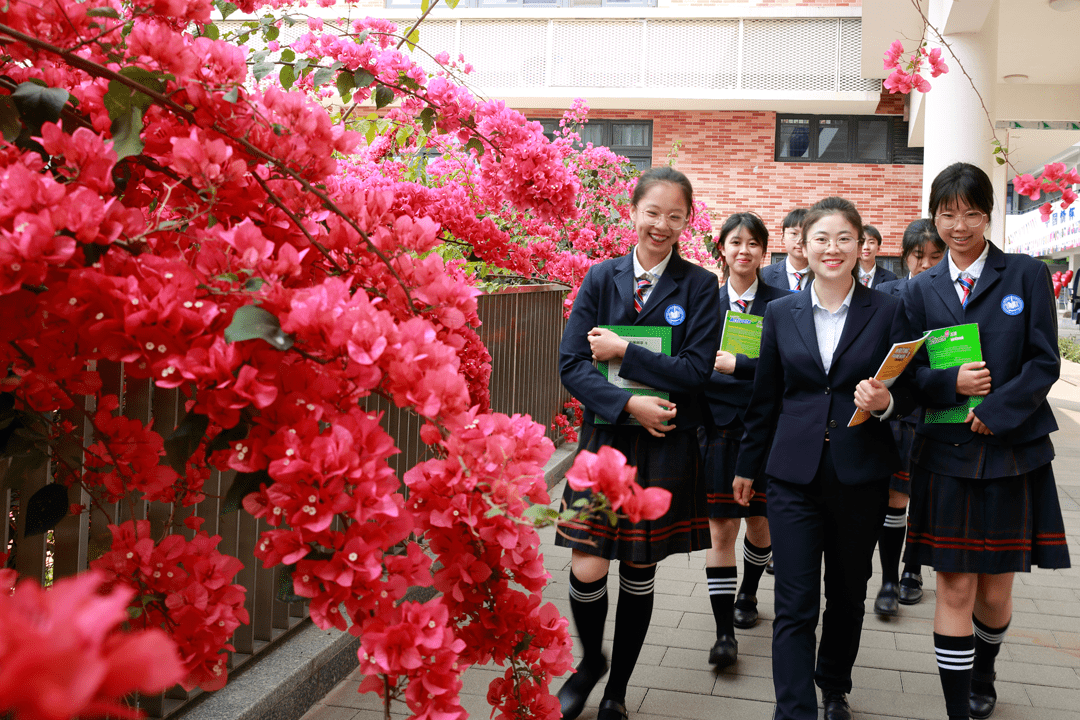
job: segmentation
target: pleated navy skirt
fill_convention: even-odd
[[[766,495],[762,492],[754,495],[747,508],[735,502],[733,494],[733,483],[740,444],[744,429],[741,425],[734,428],[713,429],[707,436],[704,461],[704,471],[708,517],[713,518],[742,518],[754,516],[766,517]]]

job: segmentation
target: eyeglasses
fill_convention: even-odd
[[[985,213],[974,211],[970,211],[960,215],[948,212],[937,214],[935,219],[938,225],[944,229],[952,229],[962,220],[965,226],[969,228],[976,228],[983,224],[987,217]]]
[[[849,237],[829,239],[818,237],[809,239],[808,243],[812,250],[817,253],[823,253],[833,244],[840,252],[847,253],[852,251],[857,246],[857,239]]]
[[[645,210],[644,215],[648,223],[655,226],[660,224],[661,219],[666,219],[667,225],[673,229],[680,229],[686,226],[688,222],[688,218],[681,215],[675,214],[665,216],[658,212],[653,210]]]

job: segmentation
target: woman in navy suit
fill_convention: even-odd
[[[744,428],[742,419],[750,400],[757,359],[720,350],[717,354],[710,382],[705,389],[712,417],[705,459],[705,475],[708,491],[707,500],[712,547],[706,552],[706,571],[710,600],[716,624],[716,639],[709,655],[709,662],[721,669],[734,664],[738,657],[734,628],[749,629],[758,622],[757,589],[761,576],[772,555],[764,496],[757,496],[747,508],[735,502],[733,492],[735,465]],[[789,293],[762,282],[759,268],[768,244],[768,229],[756,214],[745,212],[731,215],[722,225],[719,234],[720,262],[726,273],[726,283],[720,288],[722,318],[728,311],[763,316],[768,303]],[[742,517],[747,525],[743,546],[744,574],[736,596],[737,574],[735,547]]]
[[[940,677],[949,718],[989,718],[996,702],[994,662],[1011,618],[1014,572],[1028,572],[1033,564],[1046,568],[1070,567],[1064,529],[1051,463],[1055,451],[1048,435],[1058,428],[1046,396],[1060,373],[1056,313],[1049,269],[1044,263],[1025,255],[1003,253],[983,237],[993,208],[993,186],[985,172],[971,164],[957,163],[944,169],[932,182],[928,208],[949,251],[944,261],[907,283],[901,293],[912,329],[917,332],[977,322],[983,361],[945,369],[931,369],[922,351],[915,361],[915,385],[920,405],[934,409],[966,404],[972,395],[984,398],[961,423],[928,425],[920,419],[912,447],[911,505],[906,560],[932,566],[937,570],[934,639]]]
[[[852,204],[840,198],[826,198],[811,208],[804,222],[804,238],[815,279],[807,290],[771,302],[766,310],[761,351],[734,483],[735,500],[747,505],[757,493],[766,493],[775,568],[775,613],[772,654],[777,720],[816,720],[818,716],[815,682],[822,692],[826,720],[846,720],[852,717],[846,696],[851,689],[851,672],[858,650],[872,556],[885,513],[889,477],[901,464],[891,431],[884,419],[895,413],[906,413],[912,406],[901,377],[891,391],[872,377],[895,341],[909,340],[899,300],[860,285],[853,277],[863,222]],[[815,631],[818,621],[823,558],[826,606],[815,667]],[[847,425],[858,407],[877,416],[851,428]]]
[[[699,440],[708,410],[699,392],[712,371],[719,340],[719,296],[716,275],[679,257],[676,243],[689,222],[693,205],[691,184],[683,174],[664,165],[641,175],[632,196],[631,213],[638,244],[630,255],[600,263],[589,270],[577,296],[560,345],[560,371],[563,384],[585,407],[579,448],[595,452],[604,445],[618,449],[637,470],[637,481],[645,487],[663,487],[672,493],[671,509],[658,520],[631,523],[623,517],[613,528],[604,517],[580,527],[562,526],[556,543],[573,549],[570,579],[570,606],[583,650],[583,660],[558,693],[563,720],[573,720],[581,711],[592,689],[609,668],[601,647],[607,607],[606,580],[611,559],[619,560],[620,587],[610,676],[598,714],[598,720],[626,719],[625,693],[652,616],[655,563],[672,553],[685,553],[709,547]],[[670,355],[653,352],[622,339],[604,325],[659,326],[671,330]],[[592,363],[621,361],[619,377],[668,392],[670,399],[634,394],[607,381]],[[567,489],[563,499],[568,507],[588,493]]]

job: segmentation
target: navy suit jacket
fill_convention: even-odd
[[[905,277],[873,285],[872,289],[876,290],[883,293],[897,297],[901,297],[903,285],[910,279]]]
[[[1057,342],[1058,325],[1050,273],[1046,264],[1023,254],[1006,254],[991,244],[983,269],[965,308],[961,304],[949,271],[948,257],[903,285],[902,297],[912,331],[920,336],[924,331],[968,323],[978,323],[983,358],[991,377],[991,391],[973,413],[994,433],[990,436],[973,433],[968,423],[926,425],[920,420],[916,433],[938,440],[943,451],[971,443],[1002,446],[1022,445],[1047,436],[1058,427],[1046,396],[1060,374],[1060,357]],[[916,398],[923,407],[946,407],[964,402],[966,397],[956,395],[957,368],[931,370],[925,349],[913,361]],[[973,448],[955,451],[976,457],[982,453]],[[920,462],[933,468],[933,457]],[[1022,457],[1017,459],[1021,465],[1028,465]]]
[[[752,393],[754,377],[758,362],[757,358],[752,359],[742,354],[737,354],[734,374],[728,375],[713,370],[709,382],[705,388],[705,395],[708,401],[714,426],[722,428],[735,424],[741,424]],[[759,281],[757,292],[750,308],[750,314],[764,316],[767,304],[774,300],[791,294]],[[728,287],[725,283],[720,289],[720,309],[721,325],[726,310],[730,308],[728,297]]]
[[[880,285],[886,282],[896,281],[898,278],[896,274],[878,264],[877,266],[869,288],[878,290]]]
[[[761,270],[761,280],[767,284],[785,291],[791,292],[786,271],[786,261],[771,264]],[[813,278],[813,273],[809,271],[809,267],[807,267],[808,276],[803,281],[803,289],[809,287],[810,282]]]
[[[621,377],[669,392],[677,413],[673,423],[679,431],[690,430],[704,423],[706,413],[700,390],[711,374],[719,341],[719,291],[717,277],[711,272],[683,259],[675,252],[639,315],[634,308],[635,281],[632,255],[604,261],[590,268],[580,288],[560,344],[560,375],[564,386],[584,405],[584,421],[592,423],[597,415],[612,423],[624,423],[630,416],[623,410],[631,395],[630,391],[615,387],[594,367],[587,335],[592,328],[601,325],[671,326],[672,330],[671,356],[654,353],[631,343],[627,349],[620,372]]]
[[[901,303],[895,298],[856,284],[846,320],[828,375],[824,369],[817,343],[810,289],[770,302],[765,313],[762,347],[750,403],[745,416],[746,429],[737,465],[737,474],[755,480],[755,490],[762,490],[764,476],[798,484],[809,484],[816,476],[828,432],[829,445],[838,479],[842,484],[884,483],[901,464],[889,423],[873,418],[852,428],[846,426],[856,410],[853,395],[858,382],[873,376],[894,342],[911,340]],[[895,404],[893,417],[903,416],[914,406],[903,374],[891,388]]]

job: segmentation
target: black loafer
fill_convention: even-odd
[[[833,691],[824,691],[823,698],[824,720],[853,720],[853,716],[846,698],[846,694],[841,692]]]
[[[595,686],[608,670],[608,663],[605,657],[601,668],[590,669],[584,660],[578,665],[574,674],[569,677],[557,693],[559,701],[563,720],[573,720],[581,714],[589,695]]]
[[[628,714],[624,703],[611,699],[605,699],[601,702],[597,716],[597,720],[628,720]]]
[[[899,584],[892,582],[885,582],[877,594],[874,605],[874,610],[877,615],[885,617],[896,617],[899,613]]]
[[[759,619],[756,596],[743,593],[739,593],[736,598],[733,608],[733,623],[736,628],[743,629],[753,628],[758,623]]]
[[[997,673],[982,674],[984,673],[973,672],[969,700],[969,715],[976,720],[985,720],[993,714],[996,704],[997,695],[993,684]]]
[[[720,669],[730,666],[736,663],[738,659],[738,644],[736,639],[731,635],[720,635],[709,652],[709,663]]]
[[[774,565],[773,561],[771,559],[766,566],[765,572],[771,576],[775,574]]]
[[[919,603],[923,597],[922,580],[921,574],[909,572],[904,572],[901,577],[899,588],[899,603],[905,605],[913,605]]]

